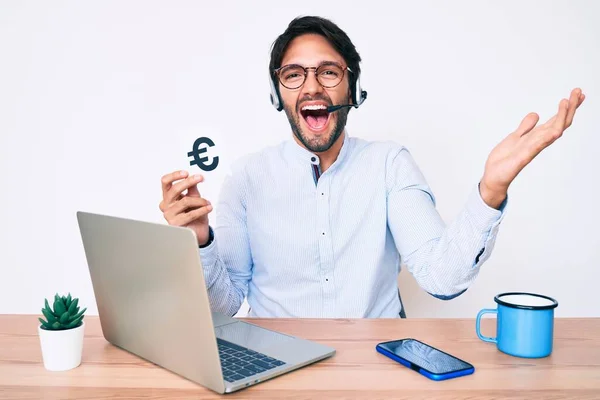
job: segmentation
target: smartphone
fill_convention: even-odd
[[[407,338],[377,344],[376,350],[380,353],[403,365],[416,371],[430,379],[438,381],[449,379],[474,373],[474,366],[467,362],[415,339]]]

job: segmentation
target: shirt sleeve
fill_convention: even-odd
[[[245,181],[241,170],[234,170],[224,179],[219,200],[216,209],[216,216],[217,224],[214,230],[214,240],[208,246],[198,249],[204,272],[211,310],[231,316],[235,315],[239,309],[248,292],[248,285],[252,272],[252,262],[246,220]]]
[[[421,287],[430,294],[438,298],[446,300],[451,299],[465,292],[477,276],[481,266],[489,258],[494,247],[500,223],[505,216],[508,199],[507,197],[498,210],[489,206],[481,198],[478,183],[471,191],[463,208],[449,224],[445,223],[436,209],[436,200],[423,175],[408,150],[403,147],[391,153],[386,162],[387,214],[389,228],[402,261]]]

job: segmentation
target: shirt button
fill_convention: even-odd
[[[325,232],[322,232],[323,237],[325,234]]]

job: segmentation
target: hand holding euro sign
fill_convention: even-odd
[[[165,219],[171,225],[191,228],[196,234],[199,246],[205,244],[209,238],[209,220],[208,215],[213,208],[209,200],[201,197],[197,185],[205,179],[201,174],[191,175],[186,171],[176,171],[161,177],[163,199],[159,205]],[[220,161],[218,156],[212,156],[212,162],[207,164],[209,157],[199,155],[207,152],[207,147],[199,147],[204,144],[211,148],[216,144],[208,137],[201,137],[195,140],[192,151],[187,153],[188,157],[194,157],[189,165],[196,165],[207,172],[215,169]],[[183,193],[187,188],[187,194]]]
[[[208,215],[213,208],[209,200],[202,198],[196,185],[204,180],[202,175],[189,175],[187,171],[175,171],[164,176],[161,178],[163,198],[159,205],[165,219],[170,225],[191,228],[195,233],[197,237],[199,246],[205,244],[209,238],[209,222]],[[187,188],[187,194],[182,194]]]

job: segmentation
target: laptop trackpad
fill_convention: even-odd
[[[237,322],[221,326],[215,328],[215,333],[217,337],[231,342],[235,344],[249,348],[256,351],[263,352],[268,350],[269,348],[278,347],[288,342],[295,340],[295,338],[287,335],[239,321]]]

